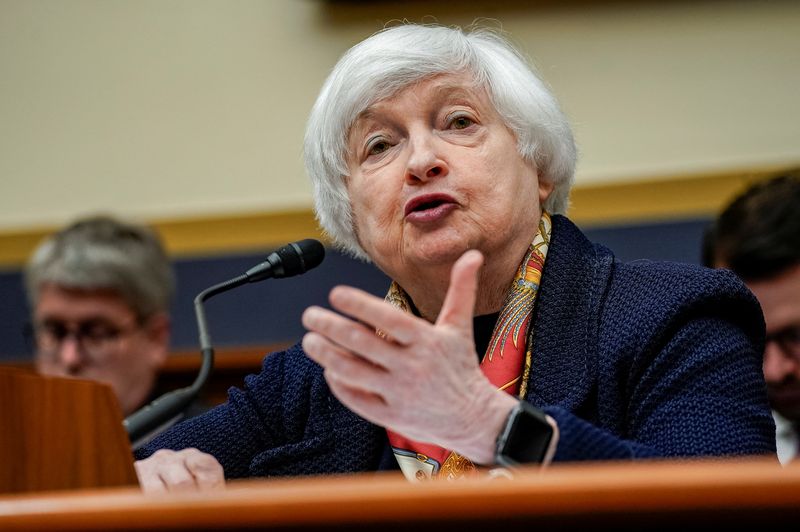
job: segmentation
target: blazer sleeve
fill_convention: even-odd
[[[761,364],[763,347],[763,318],[758,304],[746,288],[729,272],[698,271],[666,274],[651,267],[622,269],[608,294],[598,334],[596,376],[596,408],[590,421],[557,405],[543,408],[559,425],[560,437],[555,460],[584,460],[764,454],[775,453],[775,427],[768,405]],[[655,298],[653,289],[665,294]]]
[[[254,457],[262,451],[282,444],[287,436],[284,425],[283,406],[288,399],[282,395],[283,389],[296,390],[308,389],[301,386],[285,387],[287,358],[303,364],[307,357],[291,356],[299,348],[295,346],[287,351],[274,353],[266,356],[259,374],[246,376],[243,389],[233,388],[229,390],[228,401],[199,416],[183,421],[156,437],[135,452],[135,459],[144,459],[159,449],[179,450],[192,447],[215,456],[223,467],[226,478],[242,478],[250,476],[250,465]],[[299,409],[307,398],[290,398],[297,401]],[[303,376],[299,373],[289,372],[296,378]]]

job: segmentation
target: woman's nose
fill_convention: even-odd
[[[407,181],[412,182],[424,182],[437,177],[444,177],[449,171],[447,164],[440,155],[438,146],[435,138],[429,133],[424,133],[413,136],[409,142],[410,152],[407,164],[406,177]]]

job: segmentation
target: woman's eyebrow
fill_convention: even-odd
[[[387,117],[390,113],[383,112],[381,107],[387,103],[383,100],[377,102],[363,110],[356,116],[348,136],[353,139],[355,135],[362,136],[372,128],[387,121]],[[444,102],[451,102],[455,100],[470,104],[478,98],[474,87],[465,86],[462,84],[454,84],[448,83],[433,88],[431,101],[435,104],[440,104]]]
[[[377,128],[379,126],[380,122],[378,118],[379,114],[375,112],[371,109],[367,109],[358,115],[351,128],[348,136],[350,139],[354,139],[358,137],[362,137],[372,130]]]

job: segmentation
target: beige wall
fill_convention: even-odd
[[[345,49],[392,19],[434,14],[440,22],[464,24],[479,16],[495,17],[537,64],[573,121],[581,152],[578,185],[800,163],[800,2],[563,2],[571,7],[551,7],[559,2],[513,2],[497,8],[502,2],[375,2],[365,5],[317,0],[214,1],[192,0],[71,1],[0,0],[0,231],[61,223],[82,212],[104,210],[146,219],[303,208],[310,205],[310,190],[303,172],[300,151],[305,118],[318,89],[335,60]]]

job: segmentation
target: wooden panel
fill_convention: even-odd
[[[203,493],[144,496],[132,489],[95,490],[48,496],[0,498],[0,529],[46,529],[50,530],[103,529],[141,530],[149,528],[203,530],[233,527],[268,528],[272,530],[332,529],[343,530],[493,530],[516,525],[537,530],[581,530],[613,527],[618,530],[648,530],[713,524],[715,529],[737,525],[774,526],[795,525],[800,515],[800,465],[782,469],[775,460],[740,461],[620,463],[554,466],[545,471],[531,470],[519,472],[514,480],[502,479],[410,484],[394,473],[231,483],[226,490]]]
[[[275,248],[288,242],[305,238],[324,239],[311,209],[307,208],[294,211],[241,213],[226,215],[212,215],[178,219],[164,219],[148,221],[161,237],[168,252],[172,257],[207,255],[217,255]],[[46,237],[61,228],[54,226],[0,231],[0,266],[18,267],[25,263],[35,247]]]
[[[136,484],[130,446],[122,424],[122,414],[110,387],[93,382],[68,379],[43,377],[7,368],[0,368],[0,493],[93,487],[129,485]]]
[[[751,184],[775,175],[782,168],[763,168],[759,169],[743,169],[739,172],[688,176],[668,176],[624,183],[615,183],[573,187],[570,198],[569,218],[580,225],[602,225],[665,221],[702,216],[714,217],[735,196]]]

